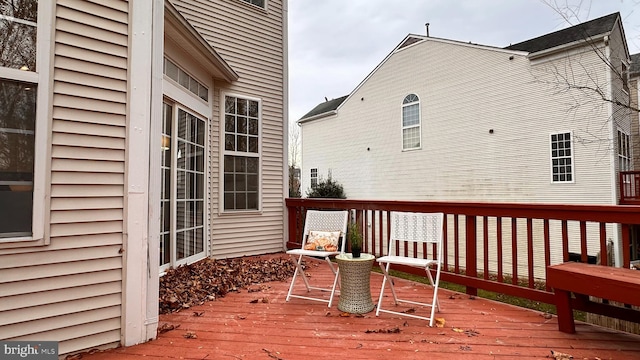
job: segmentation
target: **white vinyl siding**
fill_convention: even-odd
[[[532,77],[544,66],[562,68],[567,59],[562,58],[553,63],[532,64],[525,54],[437,39],[429,38],[394,53],[359,86],[342,105],[337,115],[305,123],[300,127],[303,140],[302,189],[310,187],[310,168],[331,169],[333,178],[343,184],[347,197],[355,199],[519,202],[544,203],[612,203],[611,163],[602,160],[610,157],[610,151],[597,140],[613,139],[606,126],[610,120],[607,108],[585,105],[568,114],[566,104],[572,102],[573,94],[556,94],[543,81]],[[550,186],[549,134],[564,131],[571,128],[575,139],[582,139],[574,148],[575,177],[580,179],[578,186]],[[430,119],[422,123],[422,151],[397,152],[401,141],[399,99],[411,93],[421,94],[421,110]],[[580,55],[581,64],[597,71],[606,71],[597,55],[590,49]],[[410,65],[418,58],[424,65],[417,69]],[[365,99],[367,106],[362,106],[361,98]]]
[[[285,184],[285,136],[287,129],[285,121],[285,85],[286,77],[284,65],[286,58],[285,50],[287,13],[282,1],[268,0],[268,7],[264,11],[237,1],[221,1],[209,2],[180,0],[171,2],[214,48],[240,77],[232,83],[214,80],[213,109],[209,148],[211,152],[210,192],[211,225],[210,229],[211,255],[220,258],[282,251],[284,242],[284,208],[283,203]],[[224,108],[222,104],[225,94],[234,94],[261,100],[261,124],[260,210],[225,212],[221,194],[224,190],[223,181],[223,156]]]
[[[44,229],[49,238],[49,244],[43,247],[0,249],[0,292],[4,306],[0,310],[0,338],[14,340],[60,340],[60,354],[106,345],[117,346],[121,338],[123,229],[125,196],[124,191],[128,45],[128,2],[118,0],[109,0],[98,3],[72,0],[58,0],[52,13],[56,16],[52,48],[53,69],[52,78],[52,110],[46,115],[51,122],[49,137],[51,146],[50,171],[45,177],[51,181],[46,187],[51,199],[45,205],[46,217],[51,223]]]

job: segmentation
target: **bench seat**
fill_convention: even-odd
[[[574,308],[603,315],[640,323],[640,311],[627,308],[608,305],[606,301],[602,304],[589,301],[589,295],[611,301],[615,301],[630,305],[640,306],[640,271],[628,269],[574,262],[569,262],[547,267],[547,284],[554,289],[557,311],[559,330],[563,332],[575,333],[575,326],[573,312]],[[575,299],[570,296],[573,292]]]

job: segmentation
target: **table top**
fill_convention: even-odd
[[[350,261],[369,261],[375,259],[375,256],[371,254],[366,253],[362,253],[360,257],[361,258],[353,258],[351,253],[343,253],[341,254],[340,254],[335,257],[337,260]]]

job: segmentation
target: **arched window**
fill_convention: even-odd
[[[402,106],[402,136],[403,150],[416,149],[421,148],[421,132],[420,105],[418,96],[414,94],[409,94],[404,98]]]

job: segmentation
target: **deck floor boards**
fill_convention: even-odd
[[[143,344],[82,355],[82,359],[97,360],[189,359],[270,359],[291,360],[315,358],[319,359],[339,357],[351,360],[370,359],[508,359],[541,359],[552,358],[551,351],[569,354],[575,359],[640,359],[640,336],[616,331],[584,323],[576,322],[576,334],[566,334],[558,331],[556,316],[546,317],[538,312],[442,289],[439,296],[442,312],[435,316],[444,319],[446,324],[441,328],[430,328],[425,321],[383,313],[377,318],[374,311],[362,316],[343,316],[337,308],[337,300],[331,309],[324,303],[300,299],[285,302],[289,282],[270,282],[259,287],[259,291],[253,292],[243,289],[216,300],[176,313],[160,316],[160,324],[173,324],[177,329],[160,334],[157,339]],[[401,297],[410,295],[427,298],[431,291],[430,287],[397,278],[396,289]],[[326,267],[308,266],[314,282],[329,284],[332,280],[330,271]],[[383,276],[372,272],[371,279],[372,298],[376,303]],[[188,332],[194,333],[198,338],[184,338]],[[303,288],[301,280],[297,288]],[[390,302],[390,295],[384,299]]]

